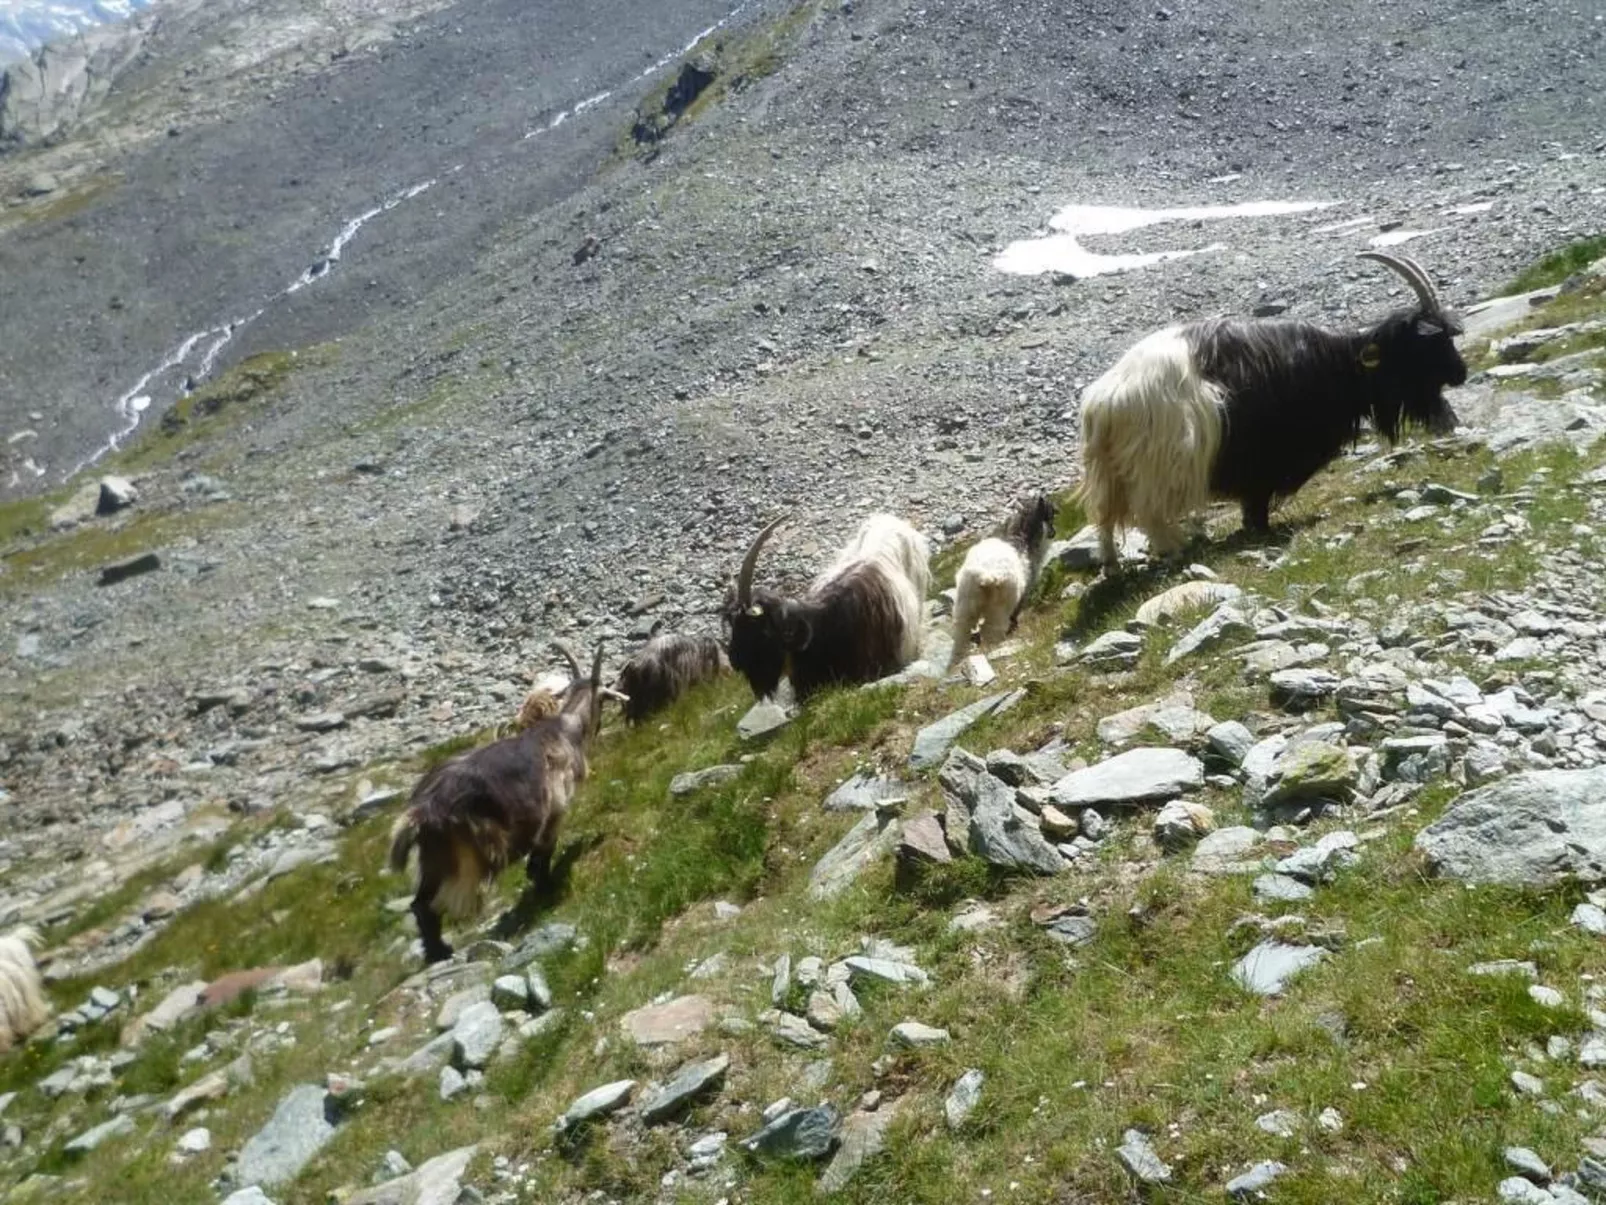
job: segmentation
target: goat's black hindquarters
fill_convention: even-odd
[[[436,889],[434,885],[421,885],[411,905],[411,910],[415,918],[422,942],[426,964],[432,964],[450,959],[453,953],[453,948],[443,940],[441,921],[432,906],[431,897]]]

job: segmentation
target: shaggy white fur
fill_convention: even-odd
[[[43,1025],[50,1015],[50,1007],[44,995],[42,980],[31,951],[42,943],[40,935],[30,927],[23,926],[0,938],[0,1052],[8,1051]]]
[[[971,547],[955,578],[956,598],[954,607],[953,646],[949,663],[950,669],[968,654],[971,635],[980,621],[980,642],[983,650],[1001,642],[1008,633],[1011,618],[1030,581],[1031,567],[1024,556],[1007,541],[997,538],[985,538]]]
[[[1108,370],[1084,390],[1081,401],[1082,475],[1081,496],[1090,520],[1100,528],[1100,553],[1107,566],[1116,565],[1116,529],[1135,525],[1147,535],[1155,555],[1169,555],[1183,545],[1178,524],[1208,503],[1210,472],[1224,433],[1224,401],[1218,388],[1198,375],[1193,357],[1177,326],[1153,333],[1135,344]]]
[[[929,543],[925,536],[907,522],[891,514],[879,513],[867,517],[835,560],[816,580],[816,586],[835,578],[854,565],[869,562],[880,567],[894,587],[903,623],[902,656],[905,664],[918,658],[922,641],[923,605],[930,588]]]

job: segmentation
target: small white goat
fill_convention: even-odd
[[[32,927],[23,926],[0,938],[0,1053],[7,1051],[40,1028],[48,1018],[51,1010],[44,994],[42,980],[31,950],[41,944],[41,937]]]
[[[1037,580],[1053,528],[1056,507],[1044,494],[1037,494],[1020,505],[998,534],[979,541],[968,552],[956,577],[956,596],[950,669],[967,655],[975,625],[981,623],[979,640],[983,649],[994,646],[1013,631],[1026,597]]]

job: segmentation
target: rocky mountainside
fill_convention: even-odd
[[[58,1020],[3,1061],[6,1174],[44,1199],[238,1200],[384,1200],[525,1199],[802,1199],[823,1175],[847,1195],[917,1201],[987,1193],[1108,1201],[1148,1177],[1210,1192],[1271,1161],[1285,1199],[1446,1200],[1595,1191],[1597,902],[1549,883],[1556,866],[1594,876],[1595,821],[1545,810],[1596,788],[1532,786],[1529,771],[1600,773],[1600,275],[1590,276],[1606,201],[1596,22],[1538,5],[1470,4],[1379,21],[1374,6],[1215,6],[1134,14],[1122,5],[835,4],[329,6],[171,3],[139,17],[125,59],[49,139],[26,134],[0,157],[3,658],[0,663],[1,912],[41,929]],[[1071,546],[1012,653],[958,681],[844,693],[754,741],[735,733],[747,701],[727,682],[646,732],[607,732],[565,848],[567,891],[536,931],[471,939],[447,971],[419,972],[402,879],[379,873],[386,829],[419,767],[509,719],[556,634],[620,657],[659,623],[701,631],[752,531],[783,506],[796,516],[765,561],[778,576],[810,571],[870,508],[908,513],[952,560],[1021,485],[1066,487],[1073,477],[1076,390],[1140,331],[1179,316],[1251,311],[1360,322],[1402,296],[1356,250],[1404,244],[1468,307],[1556,248],[1572,247],[1522,294],[1472,315],[1463,436],[1423,452],[1366,450],[1288,508],[1286,541],[1257,549],[1221,538],[1198,553],[1211,587],[1137,611],[1179,583],[1158,568],[1092,586]],[[1494,866],[1486,804],[1450,802],[1463,787],[1509,783],[1528,864]],[[1264,965],[1307,969],[1311,986],[1254,1003]],[[1508,885],[1485,895],[1420,878],[1427,867]],[[1577,823],[1579,854],[1537,835]],[[898,785],[837,792],[858,771]]]

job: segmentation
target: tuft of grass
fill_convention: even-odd
[[[1496,295],[1508,295],[1526,292],[1562,282],[1606,255],[1606,234],[1599,234],[1582,239],[1547,255],[1514,278]]]

